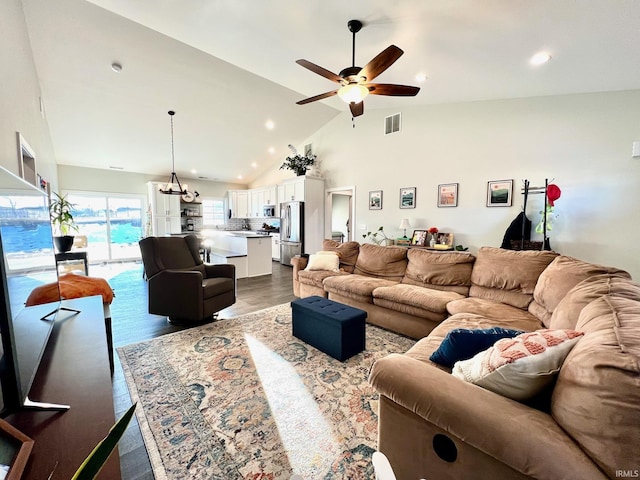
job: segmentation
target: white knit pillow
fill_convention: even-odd
[[[506,397],[518,400],[528,399],[540,392],[553,381],[567,355],[584,333],[573,330],[553,330],[545,329],[532,332],[524,333],[515,337],[498,340],[493,346],[469,359],[455,363],[452,372],[454,376],[492,391]]]
[[[330,252],[323,252],[319,254],[311,254],[308,261],[306,268],[303,270],[310,271],[314,271],[319,270],[339,272],[339,259],[338,255],[332,252],[334,254],[327,254]]]

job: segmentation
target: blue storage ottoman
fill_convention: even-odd
[[[296,300],[291,303],[292,311],[292,325],[293,335],[308,344],[338,360],[343,361],[365,349],[365,323],[367,315],[365,311],[317,296],[312,296]]]

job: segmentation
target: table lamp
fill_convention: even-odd
[[[401,229],[403,229],[403,238],[407,238],[406,234],[406,230],[411,228],[411,226],[408,219],[402,219],[401,223],[399,227]]]

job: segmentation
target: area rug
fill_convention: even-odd
[[[367,324],[365,351],[341,363],[292,336],[290,304],[285,304],[233,319],[223,320],[117,349],[133,401],[138,403],[137,416],[156,479],[226,479],[264,480],[289,479],[295,473],[306,479],[374,479],[370,458],[376,448],[378,396],[367,382],[370,367],[375,360],[393,352],[406,352],[415,341]]]

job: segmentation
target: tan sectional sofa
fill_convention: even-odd
[[[374,363],[369,380],[380,395],[378,448],[388,457],[398,479],[585,479],[637,477],[640,472],[640,287],[626,272],[550,252],[517,252],[488,247],[480,248],[477,255],[405,250],[405,269],[401,276],[402,255],[398,247],[361,246],[337,244],[326,241],[323,248],[347,252],[342,272],[303,271],[305,259],[295,259],[294,276],[298,295],[319,294],[367,310],[370,322],[419,339],[406,354],[392,354]],[[554,384],[530,401],[516,401],[450,375],[450,370],[428,360],[453,328],[477,329],[497,326],[528,331],[543,329],[574,329],[584,333],[562,364]],[[387,267],[384,258],[393,260]]]

